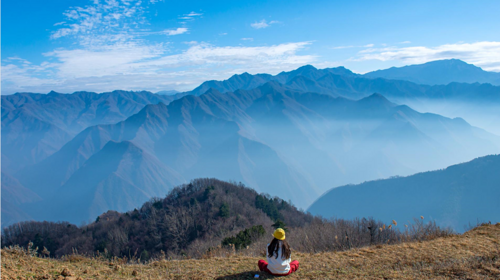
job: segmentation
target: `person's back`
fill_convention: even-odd
[[[259,269],[273,275],[288,275],[297,270],[299,266],[299,262],[295,260],[292,263],[291,258],[291,251],[290,247],[285,239],[285,233],[283,229],[279,228],[273,234],[274,239],[271,242],[267,247],[267,262],[261,259],[258,263]]]

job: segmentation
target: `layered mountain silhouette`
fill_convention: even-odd
[[[36,193],[45,200],[28,207],[37,219],[64,219],[75,223],[94,219],[95,214],[110,209],[128,209],[146,198],[161,195],[177,183],[200,177],[213,177],[244,183],[258,190],[289,199],[299,206],[305,208],[324,191],[336,185],[401,174],[405,175],[434,168],[440,168],[455,162],[498,151],[498,137],[471,126],[461,119],[449,119],[435,114],[421,114],[408,107],[395,104],[379,94],[373,94],[358,101],[330,95],[292,90],[274,80],[254,89],[222,93],[213,88],[200,96],[188,95],[167,104],[160,103],[145,106],[140,112],[116,124],[92,126],[81,132],[57,152],[37,164],[25,168],[15,174],[22,184]],[[78,203],[66,204],[53,201],[73,201],[78,198]],[[133,165],[138,161],[147,162],[140,168]],[[138,188],[145,190],[143,197],[136,192]],[[126,173],[136,179],[123,178]],[[136,197],[139,201],[131,201],[129,197]]]
[[[104,210],[115,209],[119,211],[125,211],[138,207],[151,198],[165,196],[169,190],[183,182],[182,177],[176,172],[163,164],[150,154],[128,141],[117,142],[109,141],[103,148],[89,158],[62,186],[58,188],[43,202],[33,206],[33,218],[81,222],[95,219]]]
[[[12,179],[2,182],[2,189],[26,189],[32,199],[10,203],[2,204],[2,212],[9,223],[25,219],[50,220],[68,220],[73,223],[94,220],[97,214],[110,210],[128,211],[153,196],[162,196],[174,186],[202,176],[243,183],[255,189],[290,200],[299,207],[306,208],[323,192],[336,186],[442,168],[477,157],[500,152],[500,137],[469,124],[460,117],[450,118],[431,113],[421,113],[412,107],[455,108],[458,113],[473,110],[475,104],[499,104],[500,88],[489,84],[454,83],[434,86],[416,84],[408,81],[363,77],[342,67],[322,69],[307,65],[294,70],[277,74],[236,75],[225,81],[207,81],[191,92],[162,95],[145,92],[129,92],[57,94],[53,92],[47,95],[25,93],[2,97],[2,173]]]
[[[58,150],[69,140],[84,129],[90,126],[99,124],[114,123],[125,119],[141,110],[145,105],[174,100],[176,96],[158,95],[147,92],[114,91],[100,94],[89,92],[76,92],[72,94],[63,94],[52,92],[47,94],[19,93],[2,96],[2,170],[15,171],[23,167],[40,161]]]
[[[442,170],[421,173],[406,177],[400,177],[367,182],[357,185],[349,185],[335,188],[324,194],[308,209],[312,214],[349,219],[357,217],[373,217],[389,223],[393,220],[397,221],[399,228],[422,216],[427,220],[436,221],[439,225],[448,226],[459,232],[463,232],[470,225],[475,225],[479,222],[498,221],[500,210],[498,199],[500,195],[500,155],[493,155],[476,159],[469,162],[451,166]]]
[[[365,77],[372,78],[379,78],[410,81],[418,84],[435,85],[445,85],[453,82],[464,83],[489,83],[495,85],[500,86],[500,73],[490,72],[482,70],[481,68],[457,59],[451,59],[447,60],[441,60],[428,62],[423,64],[400,67],[394,67],[387,69],[370,72],[364,75]]]
[[[237,89],[252,89],[270,81],[275,81],[284,85],[289,89],[308,92],[314,92],[352,99],[359,99],[377,92],[397,103],[407,105],[421,112],[432,112],[453,118],[461,117],[469,121],[474,125],[500,135],[500,128],[497,124],[500,119],[500,84],[494,81],[500,74],[493,72],[486,72],[477,67],[458,60],[441,60],[420,65],[408,66],[409,70],[415,67],[415,71],[409,71],[410,77],[417,77],[421,74],[431,77],[447,77],[447,82],[422,84],[413,80],[397,76],[377,76],[377,71],[362,75],[355,74],[343,67],[320,69],[307,65],[289,72],[283,72],[274,76],[266,74],[251,75],[247,73],[236,75],[225,81],[208,81],[188,94],[199,95],[205,93],[209,88],[213,88],[223,93],[233,91]],[[404,68],[381,70],[381,72],[392,70],[397,71]]]

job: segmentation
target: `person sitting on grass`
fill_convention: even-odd
[[[298,260],[291,261],[291,250],[289,245],[285,239],[285,231],[281,228],[279,228],[274,231],[273,235],[274,239],[267,246],[267,262],[263,260],[259,260],[258,265],[260,271],[263,271],[275,276],[285,276],[290,274],[298,270],[299,264]]]

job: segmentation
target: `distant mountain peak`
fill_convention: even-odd
[[[400,67],[392,67],[388,69],[374,71],[366,74],[363,76],[370,78],[380,78],[409,81],[420,84],[435,85],[443,84],[444,85],[455,82],[462,83],[489,83],[495,85],[500,85],[500,73],[485,71],[479,67],[468,63],[458,59],[447,59],[441,60],[431,61],[423,64],[411,65]]]
[[[51,90],[47,95],[51,96],[58,95],[61,93],[56,92],[53,90]]]
[[[253,76],[247,72],[245,72],[241,74],[238,76],[248,77],[249,76]],[[233,75],[236,76],[238,75]]]
[[[391,103],[386,97],[379,93],[374,93],[358,101],[367,101],[376,100],[380,101],[387,102]]]
[[[121,151],[127,151],[142,152],[142,149],[141,149],[131,142],[129,141],[119,141],[109,140],[104,146],[102,150],[103,151],[105,152],[110,151],[116,151],[117,148]]]
[[[318,70],[317,68],[309,64],[302,66],[295,70]]]

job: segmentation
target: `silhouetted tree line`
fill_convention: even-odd
[[[109,257],[139,258],[144,261],[159,255],[174,256],[202,257],[210,251],[214,254],[222,252],[226,246],[233,243],[235,249],[244,249],[257,256],[268,242],[271,236],[266,235],[266,228],[270,231],[274,228],[281,227],[286,230],[290,245],[296,250],[306,252],[341,250],[377,244],[385,244],[413,240],[421,240],[450,234],[450,231],[440,229],[434,223],[425,224],[421,221],[400,230],[396,229],[397,224],[387,225],[373,219],[358,219],[352,220],[332,219],[326,220],[300,211],[294,206],[279,198],[261,194],[241,184],[228,183],[214,179],[197,179],[188,184],[175,188],[163,199],[155,198],[147,202],[139,209],[123,213],[109,211],[99,216],[94,223],[80,227],[64,222],[22,222],[2,229],[2,246],[19,245],[25,247],[33,241],[33,249],[38,248],[38,252],[53,257],[59,257],[77,252],[86,255],[100,254]]]

